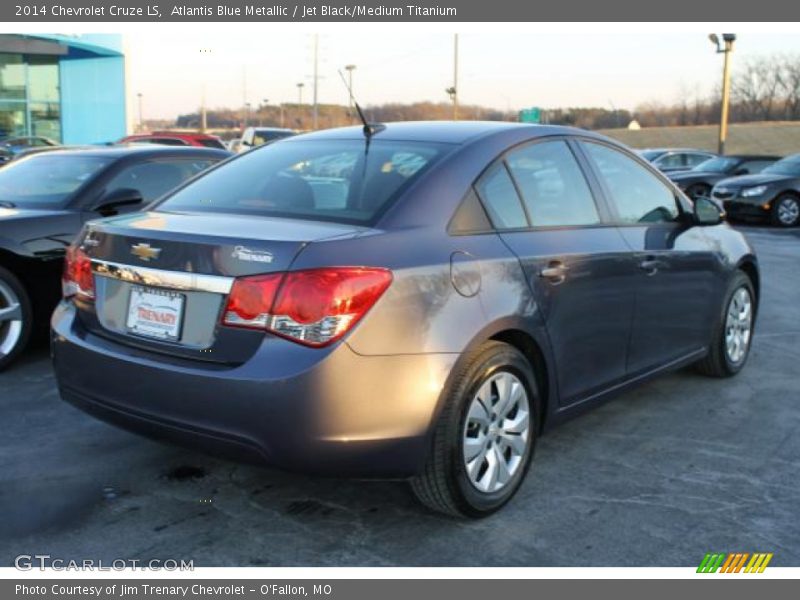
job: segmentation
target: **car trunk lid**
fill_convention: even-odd
[[[365,229],[351,225],[287,219],[217,214],[145,212],[89,223],[80,241],[81,247],[91,260],[95,287],[95,303],[78,302],[82,322],[89,331],[141,349],[185,358],[228,364],[239,364],[251,356],[263,339],[264,333],[220,326],[220,318],[235,277],[286,271],[308,243],[357,236]]]

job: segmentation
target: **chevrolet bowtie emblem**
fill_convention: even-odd
[[[145,261],[158,258],[161,252],[161,248],[154,248],[146,243],[140,243],[131,247],[131,253],[136,256]]]

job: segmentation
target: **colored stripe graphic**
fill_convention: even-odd
[[[743,573],[763,573],[773,556],[773,553],[740,553],[706,553],[696,571],[697,573],[739,573],[744,569]]]

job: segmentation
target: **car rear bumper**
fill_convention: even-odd
[[[370,477],[407,477],[421,470],[428,451],[428,434],[445,381],[459,355],[431,354],[387,356],[358,356],[345,342],[326,350],[307,348],[268,336],[254,356],[241,366],[230,367],[164,358],[88,333],[80,323],[71,304],[62,302],[53,314],[51,344],[57,383],[63,399],[99,418],[138,433],[242,460],[261,462],[288,469],[335,476]],[[286,361],[287,352],[295,359]]]

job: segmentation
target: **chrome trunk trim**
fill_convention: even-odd
[[[200,291],[221,294],[229,294],[235,278],[222,276],[184,272],[162,270],[138,266],[127,265],[94,259],[91,260],[92,270],[95,275],[116,279],[130,283],[154,287],[190,291]]]

